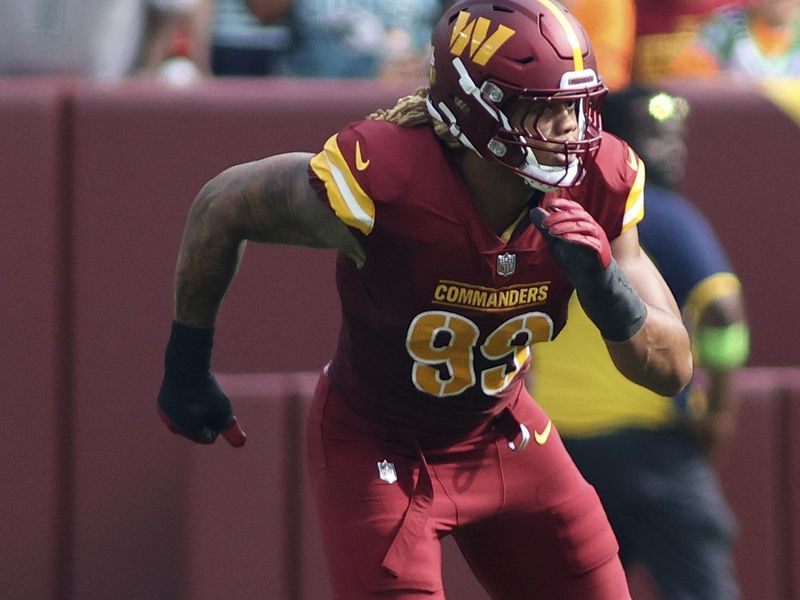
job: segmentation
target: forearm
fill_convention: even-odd
[[[641,249],[638,243],[638,236],[628,234],[615,240],[615,249],[619,254],[619,261],[631,286],[645,304],[647,316],[640,330],[626,340],[610,340],[606,337],[606,344],[612,359],[620,372],[632,381],[664,396],[674,397],[690,382],[694,370],[689,336],[672,293],[663,278],[650,259]]]
[[[164,376],[158,397],[158,408],[163,421],[171,431],[198,443],[212,444],[220,433],[234,448],[245,444],[246,435],[233,413],[229,399],[220,388],[211,372],[211,355],[213,346],[215,318],[222,298],[236,271],[245,243],[235,226],[237,219],[225,218],[237,203],[238,194],[225,195],[219,193],[223,178],[216,178],[204,187],[193,203],[187,219],[175,274],[175,298],[174,319],[164,358]]]
[[[688,382],[691,376],[691,358],[688,336],[676,308],[672,311],[660,307],[663,302],[657,305],[649,304],[630,283],[626,275],[613,259],[606,269],[585,274],[581,281],[576,278],[578,298],[585,312],[598,328],[619,371],[632,381],[662,395],[671,396],[678,393]],[[668,293],[667,288],[661,289],[659,281],[653,280],[650,287]]]
[[[670,397],[676,395],[691,379],[693,369],[688,335],[680,319],[668,312],[648,305],[647,318],[643,326],[628,340],[615,342],[606,340],[606,345],[612,359],[618,370],[630,380],[661,395]]]
[[[676,395],[689,381],[692,373],[692,359],[688,336],[671,292],[653,264],[640,247],[636,228],[630,228],[618,236],[610,246],[602,227],[579,204],[564,198],[546,198],[529,212],[530,220],[542,231],[550,243],[551,251],[566,277],[574,287],[581,306],[599,331],[618,370],[632,381],[666,396]]]

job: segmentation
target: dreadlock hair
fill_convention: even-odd
[[[367,119],[388,121],[403,127],[414,127],[426,125],[432,126],[436,134],[448,148],[455,150],[464,148],[462,144],[450,133],[448,126],[444,123],[432,118],[427,108],[426,103],[429,91],[427,87],[419,87],[414,93],[400,98],[392,108],[384,109],[379,109],[369,115]]]

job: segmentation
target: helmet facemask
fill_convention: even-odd
[[[512,89],[492,81],[486,82],[481,88],[491,96],[506,98],[494,105],[500,121],[497,130],[487,144],[488,153],[482,155],[487,158],[494,158],[523,177],[530,186],[546,191],[578,185],[593,162],[600,145],[602,128],[600,109],[607,92],[605,86],[599,83],[593,71],[588,70],[580,73],[572,72],[565,73],[560,89],[535,91]],[[550,107],[561,111],[564,104],[570,105],[575,114],[576,126],[574,133],[567,139],[557,133],[549,138],[542,128],[540,122]],[[587,81],[590,85],[573,86],[563,85],[571,79]],[[541,162],[535,153],[543,156]]]
[[[528,185],[544,191],[552,191],[560,187],[571,187],[579,184],[593,161],[600,144],[601,121],[600,108],[607,92],[592,69],[564,73],[559,89],[543,90],[529,90],[515,87],[493,79],[487,79],[479,88],[473,81],[459,57],[454,57],[451,64],[459,76],[458,83],[467,100],[455,96],[454,103],[466,112],[484,112],[482,119],[471,118],[469,122],[483,121],[482,131],[466,131],[461,125],[462,120],[442,101],[436,105],[428,98],[428,108],[433,117],[449,125],[451,133],[465,146],[487,159],[496,160],[522,177]],[[563,141],[548,139],[537,125],[547,105],[574,102],[577,121],[577,135],[575,140]],[[542,107],[539,115],[527,130],[513,121],[520,106],[532,104]],[[551,153],[559,157],[561,165],[541,164],[534,151]],[[489,138],[486,144],[480,144],[477,140]]]

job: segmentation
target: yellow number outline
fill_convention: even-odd
[[[427,311],[417,315],[412,321],[407,331],[406,348],[414,363],[412,368],[411,379],[417,389],[437,397],[454,396],[462,393],[477,383],[478,379],[474,364],[475,349],[481,332],[474,322],[464,316],[444,311]],[[502,324],[491,333],[480,347],[481,354],[489,360],[501,361],[513,354],[513,369],[508,373],[506,363],[486,368],[480,374],[481,389],[488,395],[497,395],[510,384],[518,370],[526,363],[530,356],[530,344],[552,340],[553,326],[552,320],[546,313],[535,311],[513,317]],[[445,372],[442,377],[442,366]]]

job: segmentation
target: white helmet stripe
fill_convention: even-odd
[[[473,80],[470,76],[459,57],[455,57],[452,61],[453,66],[459,75],[459,84],[463,91],[477,100],[484,108],[488,114],[492,116],[495,120],[499,120],[498,113],[491,105],[487,104],[481,95],[480,90],[475,84]]]
[[[426,100],[426,104],[429,114],[438,121],[448,125],[450,133],[455,137],[466,147],[481,155],[478,151],[467,137],[461,131],[456,121],[455,116],[449,108],[444,102],[439,102],[437,107],[433,105],[430,96]],[[442,116],[443,112],[449,121],[448,124]]]

